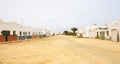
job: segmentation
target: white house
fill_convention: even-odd
[[[89,27],[83,27],[79,29],[78,29],[77,33],[77,37],[82,37],[89,38],[90,33],[89,35],[90,31],[89,33]]]
[[[46,29],[41,29],[41,35],[48,36],[50,36],[50,31]]]
[[[96,38],[97,36],[97,31],[98,27],[95,23],[93,26],[89,27],[89,38]]]
[[[17,23],[11,22],[5,22],[1,20],[0,23],[0,35],[2,35],[1,38],[3,36],[4,41],[10,41],[17,40],[18,39],[18,35],[16,33],[17,29],[18,31],[17,27]]]
[[[50,35],[50,31],[49,31],[45,29],[35,28],[30,27],[32,26],[25,26],[21,24],[19,24],[15,22],[5,22],[1,20],[0,21],[0,42],[7,41],[19,40],[17,39],[21,40],[30,39],[35,36],[36,37],[42,35],[50,36],[48,35]]]
[[[75,36],[79,37],[83,37],[83,28],[79,28],[76,33],[78,34]]]
[[[116,21],[107,23],[107,25],[109,28],[110,35],[110,39],[113,41],[119,42],[120,38],[119,40],[119,21],[118,20]]]
[[[16,34],[14,35],[19,35],[19,29],[20,27],[18,23],[14,22],[10,22],[6,25],[10,25],[9,26],[8,30],[12,31],[10,33],[11,35]]]
[[[106,26],[98,26],[95,24],[92,26],[88,27],[84,27],[80,28],[77,32],[77,36],[79,37],[83,36],[81,37],[90,38],[96,38],[105,39],[109,39],[109,34],[108,27]]]
[[[97,29],[97,38],[101,39],[105,40],[103,39],[109,40],[110,34],[109,36],[109,31],[107,26],[99,26]]]

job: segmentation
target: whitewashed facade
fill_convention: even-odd
[[[106,40],[109,39],[109,35],[108,28],[107,26],[98,26],[95,24],[92,26],[88,27],[84,27],[80,28],[77,32],[77,36],[79,37],[80,36],[87,38],[93,38],[106,39]]]
[[[82,37],[89,38],[90,34],[89,29],[89,27],[84,27],[79,29],[78,29],[77,33],[77,37]]]
[[[110,35],[110,39],[113,41],[119,42],[119,21],[113,21],[115,22],[111,22],[107,23],[107,25],[109,28]]]
[[[97,36],[97,29],[98,27],[95,23],[93,26],[89,27],[89,38],[96,38]]]
[[[105,40],[109,40],[110,34],[109,36],[109,31],[107,26],[99,26],[97,29],[97,38]]]
[[[33,28],[30,26],[25,26],[21,24],[19,24],[15,22],[5,22],[1,20],[0,21],[0,42],[3,41],[10,41],[19,39],[20,40],[31,39],[33,35],[35,36],[39,36],[45,34],[43,35],[49,36],[50,34],[50,32],[48,30],[44,29],[37,28]],[[6,33],[9,33],[9,35],[5,35]],[[3,34],[4,34],[4,36],[2,36]],[[1,34],[1,32],[2,32],[2,33]],[[5,33],[3,33],[3,32],[4,32]],[[3,40],[4,39],[6,40]]]

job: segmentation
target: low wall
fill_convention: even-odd
[[[31,39],[33,37],[29,36],[19,36],[18,39],[20,40]]]
[[[4,42],[5,41],[5,37],[1,35],[0,36],[0,42]]]
[[[44,38],[48,36],[45,35],[33,35],[32,38]]]
[[[25,40],[25,36],[19,36],[19,40]]]
[[[31,36],[27,36],[27,39],[31,39],[33,37]]]
[[[32,38],[38,38],[40,36],[34,35],[33,34]]]
[[[18,40],[18,36],[16,35],[12,36],[14,35],[10,35],[9,37],[8,35],[8,41],[11,41]]]

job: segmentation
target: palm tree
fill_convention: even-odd
[[[75,27],[71,28],[72,32],[73,30],[74,35],[76,35],[76,31],[79,30]]]

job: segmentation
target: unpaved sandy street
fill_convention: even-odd
[[[35,39],[28,41],[19,42],[15,43],[4,44],[0,44],[0,64],[120,64],[120,43],[116,42],[114,42],[103,40],[94,39],[80,38],[68,36],[63,36],[59,35],[61,36],[54,36],[46,38],[40,39]]]

